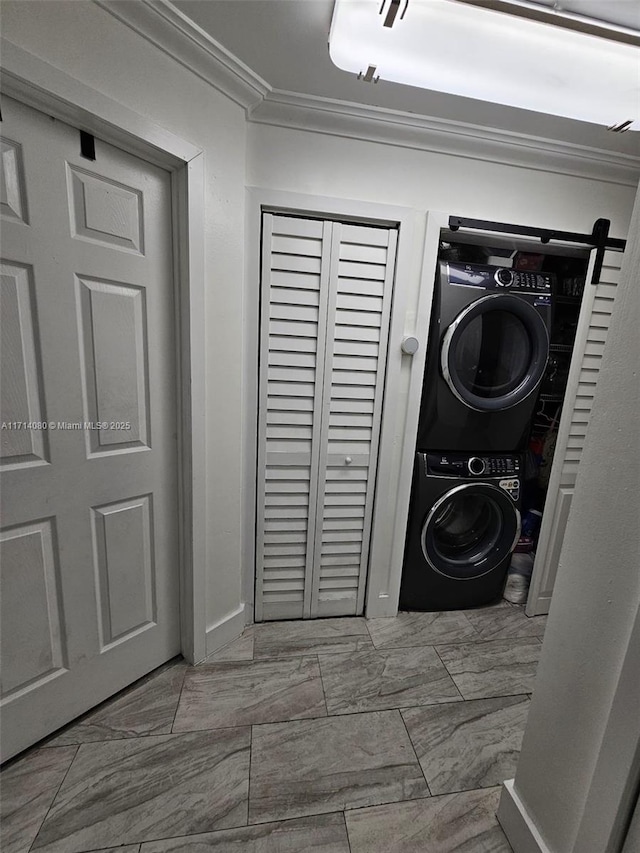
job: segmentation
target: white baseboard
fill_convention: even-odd
[[[217,622],[207,628],[206,635],[206,655],[207,657],[220,649],[241,635],[247,623],[247,615],[245,605],[243,602],[233,611],[225,616]]]
[[[503,784],[500,802],[497,814],[497,818],[515,853],[554,853],[542,838],[529,814],[514,788],[514,780],[506,780]]]

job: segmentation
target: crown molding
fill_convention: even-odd
[[[138,0],[131,2],[120,0],[93,0],[97,5],[178,62],[197,76],[227,96],[236,103],[246,109],[260,102],[271,89],[270,85],[257,74],[167,0]]]
[[[96,4],[222,93],[244,108],[249,122],[320,133],[496,163],[500,163],[636,187],[640,178],[640,157],[511,131],[424,116],[417,114],[274,89],[263,79],[179,10],[168,0],[93,0]]]
[[[284,127],[456,156],[593,179],[636,187],[640,178],[640,157],[526,134],[435,118],[383,108],[272,89],[262,101],[249,110],[249,122]]]

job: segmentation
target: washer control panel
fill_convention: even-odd
[[[475,454],[464,454],[463,453],[430,453],[424,454],[428,474],[434,475],[455,477],[459,479],[498,479],[503,480],[516,479],[520,476],[521,464],[521,457],[514,454],[481,453]]]
[[[514,270],[510,268],[475,264],[447,263],[447,276],[450,284],[460,286],[474,287],[499,292],[515,292],[551,296],[554,275],[549,273]]]
[[[421,453],[422,461],[425,467],[427,475],[470,481],[490,482],[507,492],[514,502],[518,502],[520,495],[520,475],[522,463],[521,457],[515,454],[481,453],[476,454],[448,453]]]
[[[498,476],[518,476],[520,469],[520,459],[516,456],[493,456],[486,459],[486,474],[493,477]]]

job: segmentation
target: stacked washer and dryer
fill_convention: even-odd
[[[519,538],[524,453],[539,386],[547,365],[551,316],[552,274],[476,264],[440,262],[436,281],[421,406],[410,513],[400,595],[400,609],[433,611],[469,608],[489,603],[501,595],[512,553]]]

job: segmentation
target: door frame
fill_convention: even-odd
[[[201,415],[205,409],[204,236],[204,154],[202,150],[123,105],[2,38],[2,66],[0,77],[3,94],[84,131],[168,171],[171,179],[172,210],[173,274],[175,300],[176,366],[178,405],[178,516],[181,651],[187,662],[196,663],[206,657],[205,573],[206,563],[205,467],[193,460],[205,460],[206,440],[205,425]]]
[[[427,332],[433,283],[429,264],[424,262],[425,212],[404,207],[254,187],[246,187],[246,224],[244,301],[245,333],[243,352],[245,383],[243,406],[243,488],[242,595],[252,621],[254,606],[257,447],[260,268],[261,221],[263,211],[399,228],[399,233],[389,332],[383,407],[365,602],[366,617],[393,616],[397,613],[419,403],[419,394],[416,406],[414,389],[421,388],[426,348],[426,334],[419,334],[420,346],[415,356],[403,354],[400,346],[404,337],[415,334],[417,324]],[[419,306],[409,303],[416,279],[420,280]],[[426,322],[417,323],[416,315],[425,315]]]

